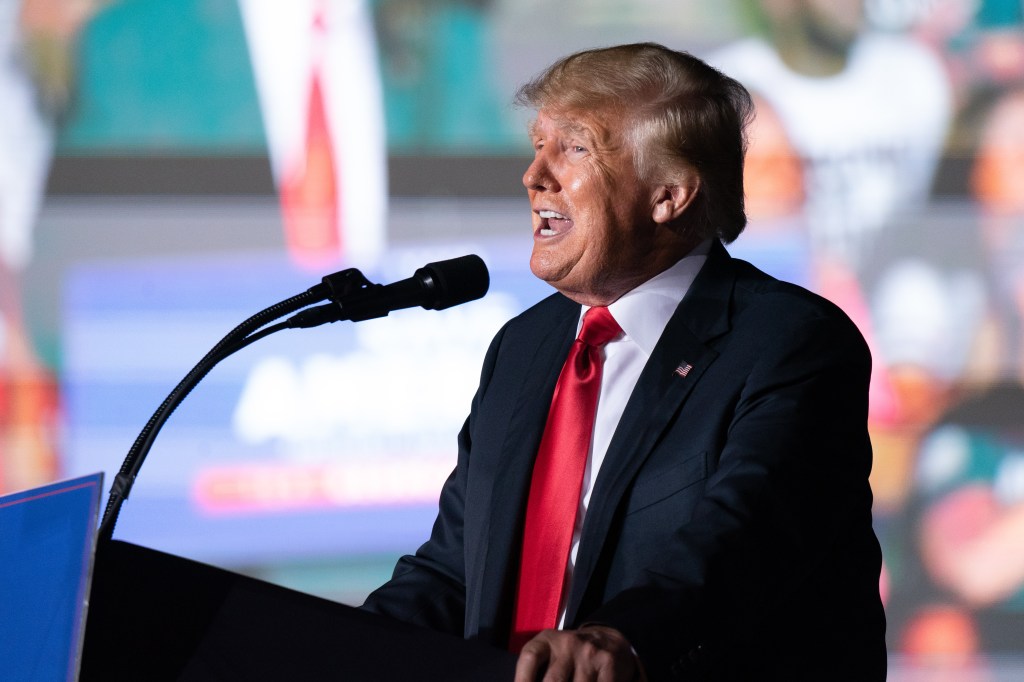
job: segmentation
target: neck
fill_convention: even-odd
[[[571,290],[559,286],[557,282],[548,282],[563,295],[577,303],[592,307],[609,306],[627,293],[664,272],[698,248],[705,241],[698,238],[689,238],[681,242],[678,249],[664,249],[653,255],[649,262],[650,266],[630,276],[623,276],[597,284],[584,291]]]

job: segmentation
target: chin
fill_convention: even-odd
[[[530,261],[530,268],[532,273],[538,278],[554,286],[557,281],[564,275],[556,265],[552,263],[549,255],[544,254],[540,254],[534,251]]]

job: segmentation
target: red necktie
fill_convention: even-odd
[[[516,652],[539,631],[555,627],[566,576],[571,542],[590,445],[601,382],[603,360],[600,348],[622,331],[606,307],[597,307],[589,309],[584,317],[581,331],[570,351],[558,380],[533,471],[525,521],[523,545],[510,648]]]

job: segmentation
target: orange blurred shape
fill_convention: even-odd
[[[975,623],[970,613],[963,609],[948,605],[935,605],[924,608],[916,614],[905,628],[901,640],[901,651],[916,661],[923,662],[938,661],[951,663],[970,660],[978,653],[979,643]]]
[[[1006,97],[995,106],[986,122],[971,179],[972,189],[977,199],[988,209],[1001,213],[1013,213],[1024,212],[1024,91]]]
[[[59,404],[59,389],[53,374],[40,370],[22,372],[0,374],[0,491],[11,491],[33,487],[54,480],[58,472],[58,461],[56,449],[56,438]]]
[[[302,266],[315,269],[334,262],[340,257],[341,241],[338,227],[339,215],[337,203],[338,175],[333,156],[331,138],[319,76],[313,74],[304,154],[287,173],[281,188],[281,198],[287,246],[294,261]]]
[[[750,146],[744,165],[744,186],[747,211],[752,218],[774,218],[799,212],[804,200],[803,171],[801,160],[789,140],[781,121],[773,109],[762,100],[757,100],[757,115],[750,125],[748,134]]]

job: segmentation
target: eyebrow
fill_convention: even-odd
[[[586,142],[593,143],[598,141],[599,137],[595,130],[577,121],[561,118],[555,118],[556,127],[561,131],[573,135],[584,137]],[[535,139],[538,135],[537,128],[537,119],[531,119],[528,124],[528,134],[531,139]]]

